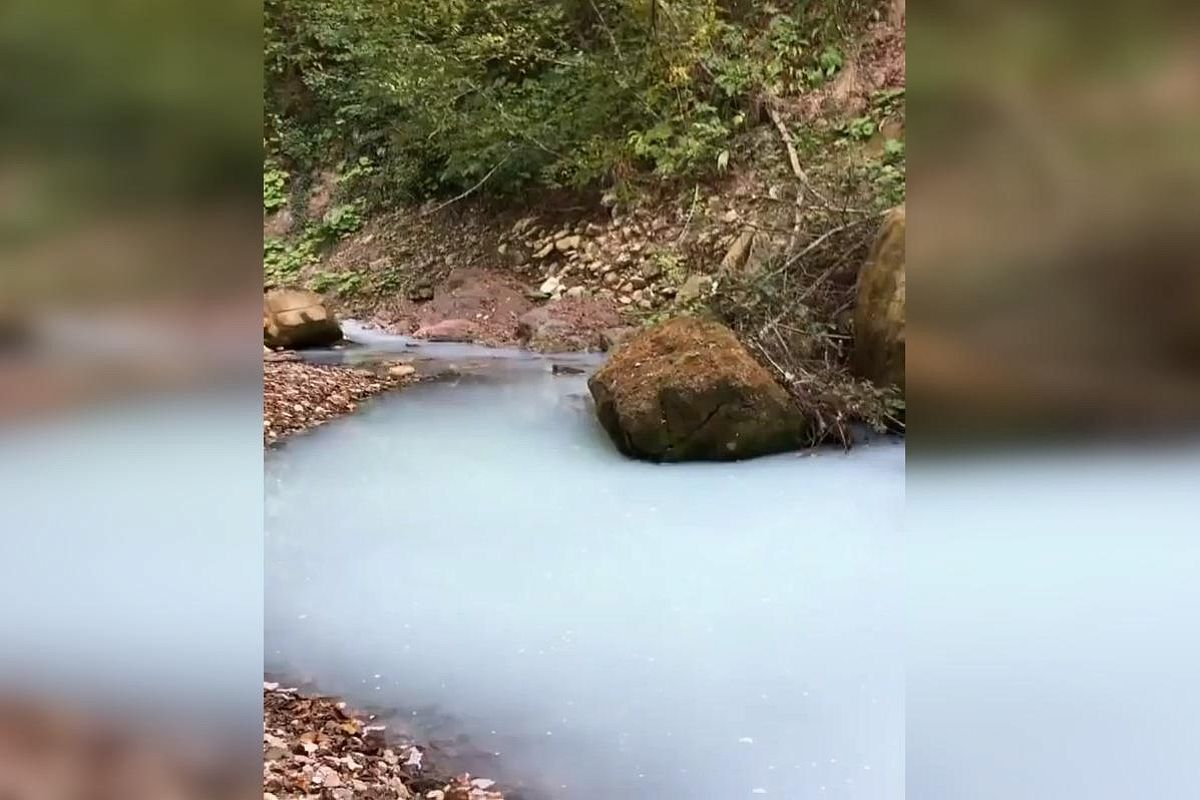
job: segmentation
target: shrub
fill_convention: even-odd
[[[730,137],[740,129],[753,96],[759,91],[790,92],[827,80],[842,66],[840,23],[859,11],[851,0],[757,4],[743,11],[721,0],[380,0],[265,0],[266,138],[270,154],[284,167],[306,172],[338,162],[372,165],[357,176],[355,188],[374,202],[408,200],[463,191],[485,182],[489,192],[503,194],[535,187],[582,187],[643,170],[664,179],[699,174],[728,166]],[[272,172],[271,203],[279,198],[278,173]]]

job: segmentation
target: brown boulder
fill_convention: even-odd
[[[516,337],[525,347],[540,352],[567,352],[587,349],[587,343],[578,341],[574,335],[573,327],[569,321],[555,317],[552,308],[543,306],[530,311],[520,317],[516,329]]]
[[[415,338],[427,340],[433,342],[474,342],[480,337],[480,327],[471,320],[461,319],[447,319],[431,325],[422,326],[414,334]]]
[[[729,329],[719,323],[692,318],[678,318],[646,330],[625,343],[588,382],[600,421],[618,448],[627,455],[652,461],[737,460],[803,447],[808,424],[788,394],[750,354]]]
[[[526,347],[537,352],[574,352],[598,350],[602,348],[601,330],[621,323],[620,314],[607,302],[599,298],[579,297],[568,297],[530,310],[518,319],[514,336]]]
[[[854,318],[854,367],[860,374],[881,386],[898,385],[903,391],[905,383],[905,208],[901,205],[889,213],[873,246],[870,256],[859,273]]]
[[[272,289],[265,293],[263,305],[264,345],[273,348],[299,349],[331,345],[342,339],[342,332],[333,314],[329,312],[320,296],[312,291],[293,289]]]

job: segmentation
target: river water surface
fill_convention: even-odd
[[[521,786],[521,797],[584,800],[627,798],[708,800],[755,797],[883,799],[903,796],[904,678],[898,640],[897,559],[904,494],[904,446],[881,440],[845,453],[792,454],[735,464],[650,465],[619,456],[593,419],[583,375],[553,375],[545,358],[443,347],[422,352],[476,365],[474,375],[410,387],[266,454],[266,667],[362,706],[389,710],[391,724],[427,739],[449,738],[477,772]]]

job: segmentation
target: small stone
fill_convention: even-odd
[[[643,310],[652,310],[654,306],[652,302],[646,299],[642,299],[637,302],[638,307]]]
[[[500,256],[505,256],[509,251],[509,246],[506,242],[498,246],[497,251]]]
[[[614,271],[610,271],[604,275],[603,280],[604,285],[608,287],[616,287],[621,281],[620,275]]]
[[[582,240],[580,235],[568,235],[560,238],[555,241],[554,246],[559,252],[565,253],[577,249],[580,245]]]
[[[622,305],[630,305],[633,301],[631,297],[627,295],[622,295],[618,298],[618,302]]]
[[[333,789],[343,786],[341,780],[336,770],[331,767],[323,765],[317,769],[316,773],[313,778],[313,782],[317,783],[326,788]]]
[[[639,289],[632,292],[631,297],[634,302],[640,302],[643,298],[643,290]]]
[[[734,209],[729,209],[722,217],[722,221],[726,223],[731,223],[736,222],[739,216],[737,211]]]
[[[684,303],[689,303],[699,299],[709,293],[712,287],[712,279],[707,275],[701,274],[697,274],[689,277],[681,287],[677,290],[676,297],[677,301]]]
[[[545,245],[534,254],[535,259],[542,260],[550,256],[555,250],[555,244],[552,242]]]
[[[560,289],[561,285],[560,281],[557,277],[551,276],[542,283],[539,289],[540,292],[546,295],[552,295]]]
[[[408,377],[416,373],[416,368],[410,365],[403,364],[393,366],[388,369],[388,374],[397,378],[403,378]]]
[[[633,289],[641,289],[645,287],[647,283],[645,279],[640,276],[635,276],[630,279],[630,284]]]
[[[578,299],[586,297],[588,294],[588,290],[583,285],[576,285],[567,290],[565,294],[569,298]]]

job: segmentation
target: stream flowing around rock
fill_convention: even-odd
[[[714,800],[749,797],[886,799],[903,796],[904,679],[897,631],[900,609],[895,577],[904,497],[904,446],[885,439],[852,450],[787,455],[735,464],[650,465],[618,455],[590,413],[585,375],[552,375],[553,359],[439,344],[438,357],[476,365],[455,381],[430,382],[376,399],[355,416],[335,421],[266,454],[265,653],[267,670],[307,681],[358,706],[391,710],[393,726],[443,741],[479,773],[522,785],[522,797],[587,800],[621,797]],[[407,350],[404,342],[359,334],[370,345],[336,357],[353,361]],[[575,366],[594,367],[597,359],[575,357]]]

